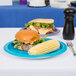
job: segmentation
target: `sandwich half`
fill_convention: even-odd
[[[36,19],[32,20],[26,24],[25,25],[28,30],[33,30],[39,33],[40,34],[47,34],[55,31],[54,20],[52,19]]]

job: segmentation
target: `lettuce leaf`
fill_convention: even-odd
[[[33,23],[33,26],[40,26],[42,24],[38,23]]]
[[[26,43],[19,42],[18,40],[14,40],[13,42],[14,46],[14,48],[16,48],[20,45],[24,45]],[[46,36],[43,37],[33,43],[32,45],[36,45],[45,41],[46,37]]]
[[[29,25],[37,26],[41,26],[42,28],[46,28],[50,27],[53,28],[54,27],[54,23],[49,24],[47,23],[29,23],[24,25],[27,27],[31,26]]]
[[[14,47],[15,48],[16,48],[20,45],[23,45],[24,43],[17,41],[19,40],[14,40],[13,43],[15,44]]]
[[[24,25],[27,27],[30,27],[28,26],[33,25],[33,23],[29,23]]]
[[[33,43],[32,45],[36,45],[45,41],[46,37],[46,36],[43,37]]]

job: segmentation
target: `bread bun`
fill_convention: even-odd
[[[52,19],[35,19],[33,20],[32,20],[28,23],[48,23],[51,24],[49,23],[54,23],[54,20]]]
[[[20,42],[27,44],[29,43],[32,44],[36,41],[40,39],[40,37],[38,33],[32,30],[22,30],[18,32],[17,32],[15,36],[16,40],[18,40]]]

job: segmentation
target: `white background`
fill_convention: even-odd
[[[40,60],[32,60],[24,58],[16,57],[7,53],[3,50],[3,48],[6,43],[15,39],[15,34],[22,28],[0,28],[0,76],[76,76],[76,56],[73,56],[73,55],[72,51],[68,48],[66,52],[62,54],[61,55],[46,59]],[[66,43],[65,39],[64,41],[63,38],[62,34],[63,28],[57,28],[60,29],[60,33],[56,34],[58,35],[49,36],[49,38],[56,39],[62,41]],[[72,42],[74,46],[75,52],[76,50],[76,37],[75,38]],[[76,32],[75,31],[75,36],[76,36]]]
[[[12,0],[15,1],[21,1],[19,0]],[[76,0],[70,0],[72,1],[76,1]],[[29,1],[31,0],[27,0]]]
[[[12,5],[12,0],[0,0],[0,6],[5,5]]]

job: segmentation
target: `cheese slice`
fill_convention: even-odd
[[[38,32],[31,24],[29,27],[30,29],[35,31]]]
[[[46,34],[50,32],[54,32],[51,28],[49,29],[45,28],[41,28],[37,30],[38,29],[33,28],[35,27],[31,25],[29,27],[30,29],[35,31],[39,33],[40,34]]]
[[[53,31],[52,29],[40,28],[42,29],[38,29],[39,34],[46,34],[50,32],[54,32]]]

